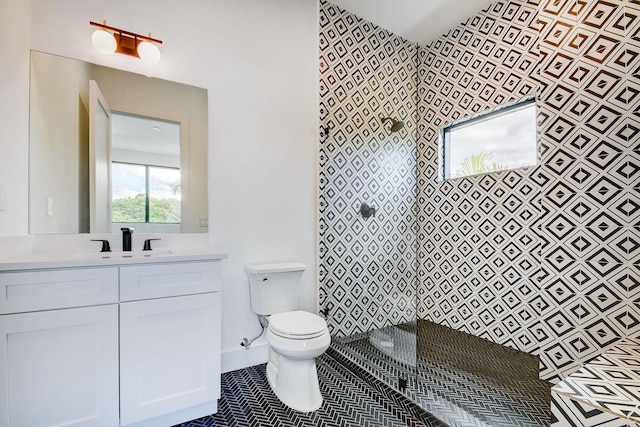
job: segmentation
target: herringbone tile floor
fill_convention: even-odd
[[[268,384],[265,374],[265,365],[259,365],[223,374],[222,379],[222,396],[218,403],[219,409],[217,414],[183,424],[179,427],[210,427],[215,426],[236,427],[356,427],[417,427],[426,426],[441,427],[445,425],[410,401],[363,371],[356,369],[356,373],[347,370],[344,365],[337,360],[341,357],[331,350],[317,359],[317,366],[324,402],[319,410],[307,414],[294,411],[285,406],[275,397]]]
[[[426,321],[421,320],[416,323],[396,326],[370,334],[365,334],[334,340],[333,347],[355,366],[365,366],[378,378],[390,386],[397,384],[397,377],[404,377],[409,379],[408,396],[422,407],[452,427],[480,426],[485,427],[546,427],[550,425],[550,392],[551,384],[538,378],[539,360],[535,356],[493,343],[487,340]],[[386,348],[380,346],[375,340],[381,336],[393,342],[393,346]],[[411,359],[404,355],[413,352],[413,365],[405,362]]]
[[[382,352],[368,334],[335,340],[330,349],[316,361],[324,403],[318,411],[306,414],[290,410],[275,397],[266,380],[264,364],[222,374],[222,393],[217,414],[184,424],[179,427],[245,427],[354,427],[439,426],[466,427],[470,426],[493,427],[547,427],[550,422],[550,384],[538,379],[538,359],[528,354],[494,344],[482,339],[425,321],[399,327],[400,331],[382,331],[383,336],[393,338],[393,349],[401,354]],[[407,394],[412,401],[393,389],[398,387],[398,377],[406,378],[409,383]]]

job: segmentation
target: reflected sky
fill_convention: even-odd
[[[143,165],[139,165],[113,162],[112,165],[112,175],[113,183],[112,187],[113,195],[113,200],[123,198],[133,198],[140,194],[145,194],[146,190],[146,167]],[[178,169],[159,167],[149,167],[150,172],[150,192],[153,197],[160,199],[180,199],[180,192],[175,192],[176,185],[180,184],[180,170]]]
[[[450,148],[447,165],[451,177],[454,177],[457,170],[461,169],[463,160],[475,154],[486,153],[491,155],[492,161],[509,169],[518,168],[537,164],[536,121],[536,108],[534,102],[523,107],[509,110],[497,115],[489,115],[488,118],[471,121],[467,124],[455,127],[449,131],[449,140]]]

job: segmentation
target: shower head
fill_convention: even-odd
[[[388,117],[382,119],[383,124],[384,123],[388,120],[392,121],[391,122],[391,126],[390,130],[392,133],[400,130],[404,127],[405,123],[394,118]]]

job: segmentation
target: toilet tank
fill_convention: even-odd
[[[280,312],[296,310],[298,307],[298,288],[301,282],[302,275],[307,266],[301,263],[274,263],[272,264],[262,264],[246,265],[246,271],[249,277],[251,310],[255,313],[261,315],[268,315]]]

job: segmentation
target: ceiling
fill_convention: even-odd
[[[111,114],[112,138],[112,148],[125,150],[160,154],[177,157],[180,157],[180,125],[176,123],[157,119],[114,112]]]
[[[329,0],[333,4],[408,40],[423,45],[427,44],[450,29],[491,4],[495,0]]]

